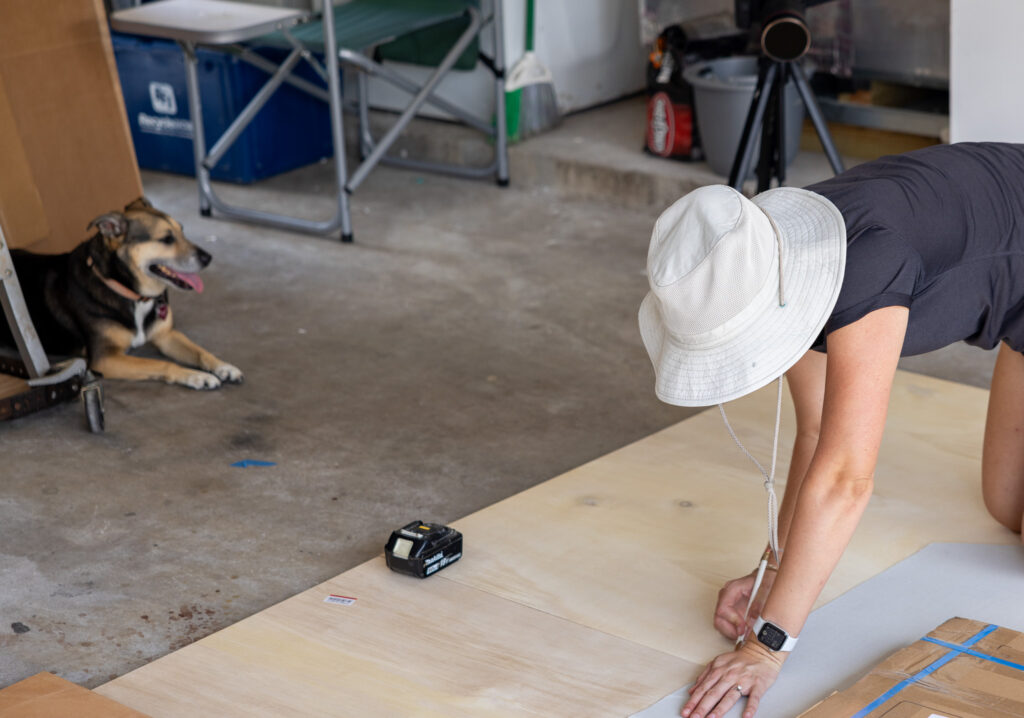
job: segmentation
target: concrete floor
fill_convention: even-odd
[[[0,427],[4,465],[0,504],[0,687],[44,669],[91,688],[376,556],[392,529],[412,519],[451,521],[682,419],[687,411],[661,404],[653,397],[651,370],[636,329],[635,312],[646,290],[644,264],[652,221],[666,204],[695,185],[718,180],[704,166],[666,162],[641,155],[643,106],[634,100],[571,117],[556,131],[514,148],[512,188],[382,168],[374,173],[354,197],[356,244],[346,247],[334,241],[200,218],[191,179],[145,172],[149,199],[181,220],[189,236],[214,254],[203,295],[173,295],[178,328],[246,373],[246,383],[205,393],[165,385],[104,382],[108,433],[96,437],[84,431],[81,407],[71,403]],[[329,165],[319,165],[226,194],[265,208],[326,215],[332,201]],[[916,360],[914,369],[982,385],[991,371],[991,353],[956,349]],[[820,156],[800,155],[792,184],[808,183],[828,172]],[[273,461],[273,468],[232,468],[241,459]]]

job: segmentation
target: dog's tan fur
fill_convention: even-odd
[[[127,352],[136,341],[136,335],[117,322],[101,322],[97,328],[101,341],[95,346],[90,367],[105,377],[132,380],[161,380],[200,389],[217,388],[223,381],[237,382],[242,380],[242,372],[236,367],[218,358],[192,341],[181,332],[173,328],[173,314],[169,306],[166,316],[153,321],[144,333],[145,341],[150,342],[163,354],[174,361],[199,369],[190,369],[168,361],[128,356]],[[136,281],[135,290],[144,298],[156,298],[166,291],[168,283],[152,274],[148,268],[154,263],[162,263],[180,267],[195,263],[196,247],[185,236],[180,223],[167,215],[156,211],[143,200],[128,205],[125,209],[129,232],[142,227],[151,239],[141,242],[133,241],[129,234],[104,233],[104,240],[109,250],[116,254],[131,271]],[[172,244],[160,239],[173,238]]]
[[[188,368],[169,361],[128,356],[127,352],[137,341],[136,335],[117,322],[101,322],[97,328],[100,339],[92,353],[91,368],[106,377],[131,380],[161,380],[200,389],[216,388],[224,381],[237,382],[242,380],[242,372],[236,367],[218,358],[189,339],[181,332],[173,328],[173,313],[168,305],[165,317],[156,319],[145,329],[144,338],[170,359],[197,369]],[[169,283],[151,273],[148,267],[157,263],[198,271],[197,247],[185,237],[181,224],[169,216],[153,209],[144,199],[126,206],[124,215],[128,221],[125,233],[101,231],[108,249],[119,257],[124,265],[130,269],[135,280],[134,290],[145,299],[160,297],[166,290]],[[143,231],[150,238],[140,242],[130,233]]]
[[[91,369],[108,378],[134,380],[160,380],[199,389],[216,389],[223,382],[241,382],[243,372],[191,341],[173,326],[173,315],[167,302],[168,287],[202,290],[197,274],[212,258],[186,238],[180,223],[140,198],[121,211],[104,214],[90,224],[98,233],[68,254],[47,256],[17,253],[14,263],[31,302],[29,308],[47,350],[67,354],[85,349]],[[150,342],[171,361],[128,356],[127,351]]]
[[[131,347],[134,335],[122,326],[107,322],[98,329],[104,338],[103,350],[90,362],[90,368],[105,377],[130,380],[157,380],[184,385],[197,389],[217,388],[222,381],[237,382],[243,380],[241,371],[196,344],[181,332],[172,328],[172,315],[170,310],[166,319],[158,321],[147,335],[147,341],[152,342],[160,352],[176,362],[201,369],[197,371],[169,361],[130,356],[126,353]]]

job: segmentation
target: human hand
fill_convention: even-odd
[[[753,718],[763,695],[775,681],[787,654],[771,652],[759,643],[751,641],[732,652],[718,656],[704,670],[690,689],[690,697],[679,714],[684,718],[722,718],[742,696],[747,696],[747,704],[742,718]]]
[[[744,617],[755,581],[756,570],[746,576],[727,582],[719,593],[713,621],[714,626],[723,636],[734,641],[750,630],[756,617],[760,614],[765,599],[755,601],[745,622]],[[766,571],[762,582],[761,595],[766,595],[775,579],[775,571]]]

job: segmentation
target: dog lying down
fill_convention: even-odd
[[[168,301],[168,287],[201,293],[204,284],[197,273],[210,263],[212,256],[186,239],[180,223],[156,209],[143,197],[126,206],[123,212],[111,212],[96,218],[89,226],[98,232],[67,254],[42,255],[16,250],[11,253],[30,315],[46,353],[69,356],[85,351],[90,369],[106,378],[137,380],[161,380],[198,389],[216,389],[224,382],[242,382],[242,371],[200,347],[173,328],[173,316]],[[129,356],[126,352],[149,342],[175,362]],[[15,347],[12,335],[0,312],[0,342]]]

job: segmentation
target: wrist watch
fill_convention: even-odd
[[[765,621],[762,617],[758,617],[752,629],[759,642],[774,652],[789,652],[794,649],[799,638],[795,636],[789,636],[785,630],[770,622]]]

